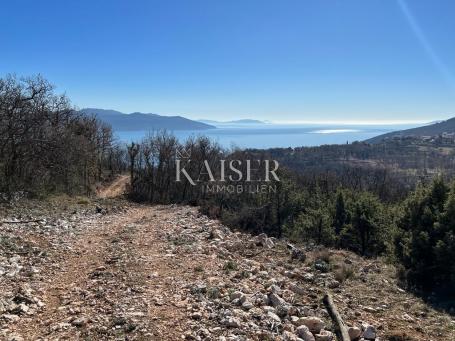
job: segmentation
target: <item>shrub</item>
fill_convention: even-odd
[[[238,266],[237,263],[231,260],[229,260],[224,264],[223,269],[224,270],[227,272],[233,271],[237,270]]]
[[[341,266],[337,268],[334,272],[334,276],[337,281],[341,283],[345,282],[346,280],[354,278],[355,272],[354,268],[351,265],[343,264]]]
[[[395,238],[395,250],[397,258],[402,266],[400,273],[405,279],[409,287],[426,292],[434,291],[455,297],[455,183],[450,191],[447,185],[440,179],[436,179],[429,188],[420,187],[405,202],[402,215],[398,223],[399,230]]]

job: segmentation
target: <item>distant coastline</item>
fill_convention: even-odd
[[[215,129],[201,130],[170,130],[178,139],[182,141],[191,136],[206,136],[217,142],[222,146],[226,148],[233,146],[241,148],[257,148],[257,149],[298,147],[309,146],[317,146],[331,144],[343,144],[367,140],[383,134],[389,133],[395,130],[411,128],[415,126],[410,125],[392,126],[385,125],[351,126],[329,125],[277,125],[273,124],[253,125],[232,125],[219,126]],[[138,142],[151,133],[151,130],[126,131],[117,130],[115,133],[119,140],[128,143],[133,141]]]

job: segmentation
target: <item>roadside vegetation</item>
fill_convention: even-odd
[[[53,86],[40,76],[25,78],[18,78],[10,75],[0,79],[0,191],[3,195],[1,199],[5,199],[22,191],[37,196],[45,196],[52,193],[89,194],[97,181],[101,181],[105,176],[119,172],[123,168],[125,152],[122,148],[114,143],[112,129],[95,118],[80,114],[71,104],[66,96],[55,93]]]
[[[270,180],[274,190],[256,191],[245,178],[229,180],[229,171],[224,170],[226,179],[221,183],[223,190],[208,192],[204,189],[212,183],[211,176],[219,180],[222,172],[220,160],[225,160],[225,164],[237,159],[239,169],[245,174],[247,160],[264,160],[272,158],[270,151],[225,150],[205,137],[192,138],[182,144],[172,135],[161,132],[151,136],[135,147],[137,152],[132,161],[132,182],[130,197],[134,200],[165,204],[177,203],[198,205],[203,214],[219,219],[230,227],[255,234],[265,233],[278,238],[285,237],[294,242],[349,250],[368,258],[380,257],[396,265],[402,286],[419,294],[448,309],[453,305],[455,293],[455,184],[450,181],[451,176],[442,172],[433,176],[408,176],[403,183],[401,171],[381,169],[349,167],[345,164],[335,173],[325,172],[323,163],[318,171],[314,166],[310,172],[293,170],[285,164],[277,171],[280,181]],[[191,161],[183,163],[189,177],[182,176],[177,182],[175,163],[180,156],[175,150],[185,150]],[[339,269],[339,278],[349,278],[349,271]],[[263,167],[258,167],[253,175],[257,177],[264,173]],[[204,160],[211,166],[208,173]],[[237,191],[237,186],[241,187],[242,191]]]

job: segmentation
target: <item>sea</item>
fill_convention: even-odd
[[[217,142],[225,148],[256,148],[260,149],[275,148],[292,148],[306,146],[318,146],[332,144],[343,144],[366,140],[376,136],[394,131],[412,128],[418,126],[409,124],[389,125],[344,125],[322,124],[298,124],[294,125],[288,124],[235,124],[218,126],[216,129],[202,130],[185,130],[167,131],[177,137],[179,141],[183,141],[192,136],[206,136]],[[154,132],[147,130],[141,130],[139,131],[118,131],[114,132],[117,139],[121,142],[127,143],[134,142],[140,142],[146,137]]]

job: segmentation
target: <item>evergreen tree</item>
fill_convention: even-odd
[[[406,270],[405,276],[409,286],[424,291],[450,292],[455,295],[455,282],[454,278],[455,264],[455,187],[450,191],[442,179],[438,178],[432,184],[430,188],[421,187],[405,202],[403,215],[398,223],[399,232],[395,239],[397,257]]]
[[[311,241],[320,245],[332,246],[334,244],[335,238],[331,224],[330,214],[327,207],[322,206],[318,208],[309,208],[298,216],[294,225],[294,235],[297,235],[302,241]]]
[[[373,256],[380,254],[386,251],[388,242],[390,227],[385,218],[384,213],[384,207],[375,196],[367,192],[363,192],[358,195],[351,205],[350,212],[350,224],[345,225],[341,233],[340,239],[342,247],[352,250],[362,255]]]
[[[337,194],[335,206],[335,215],[333,224],[336,235],[339,236],[344,226],[347,222],[348,220],[348,216],[345,205],[344,196],[342,191],[338,191]]]

